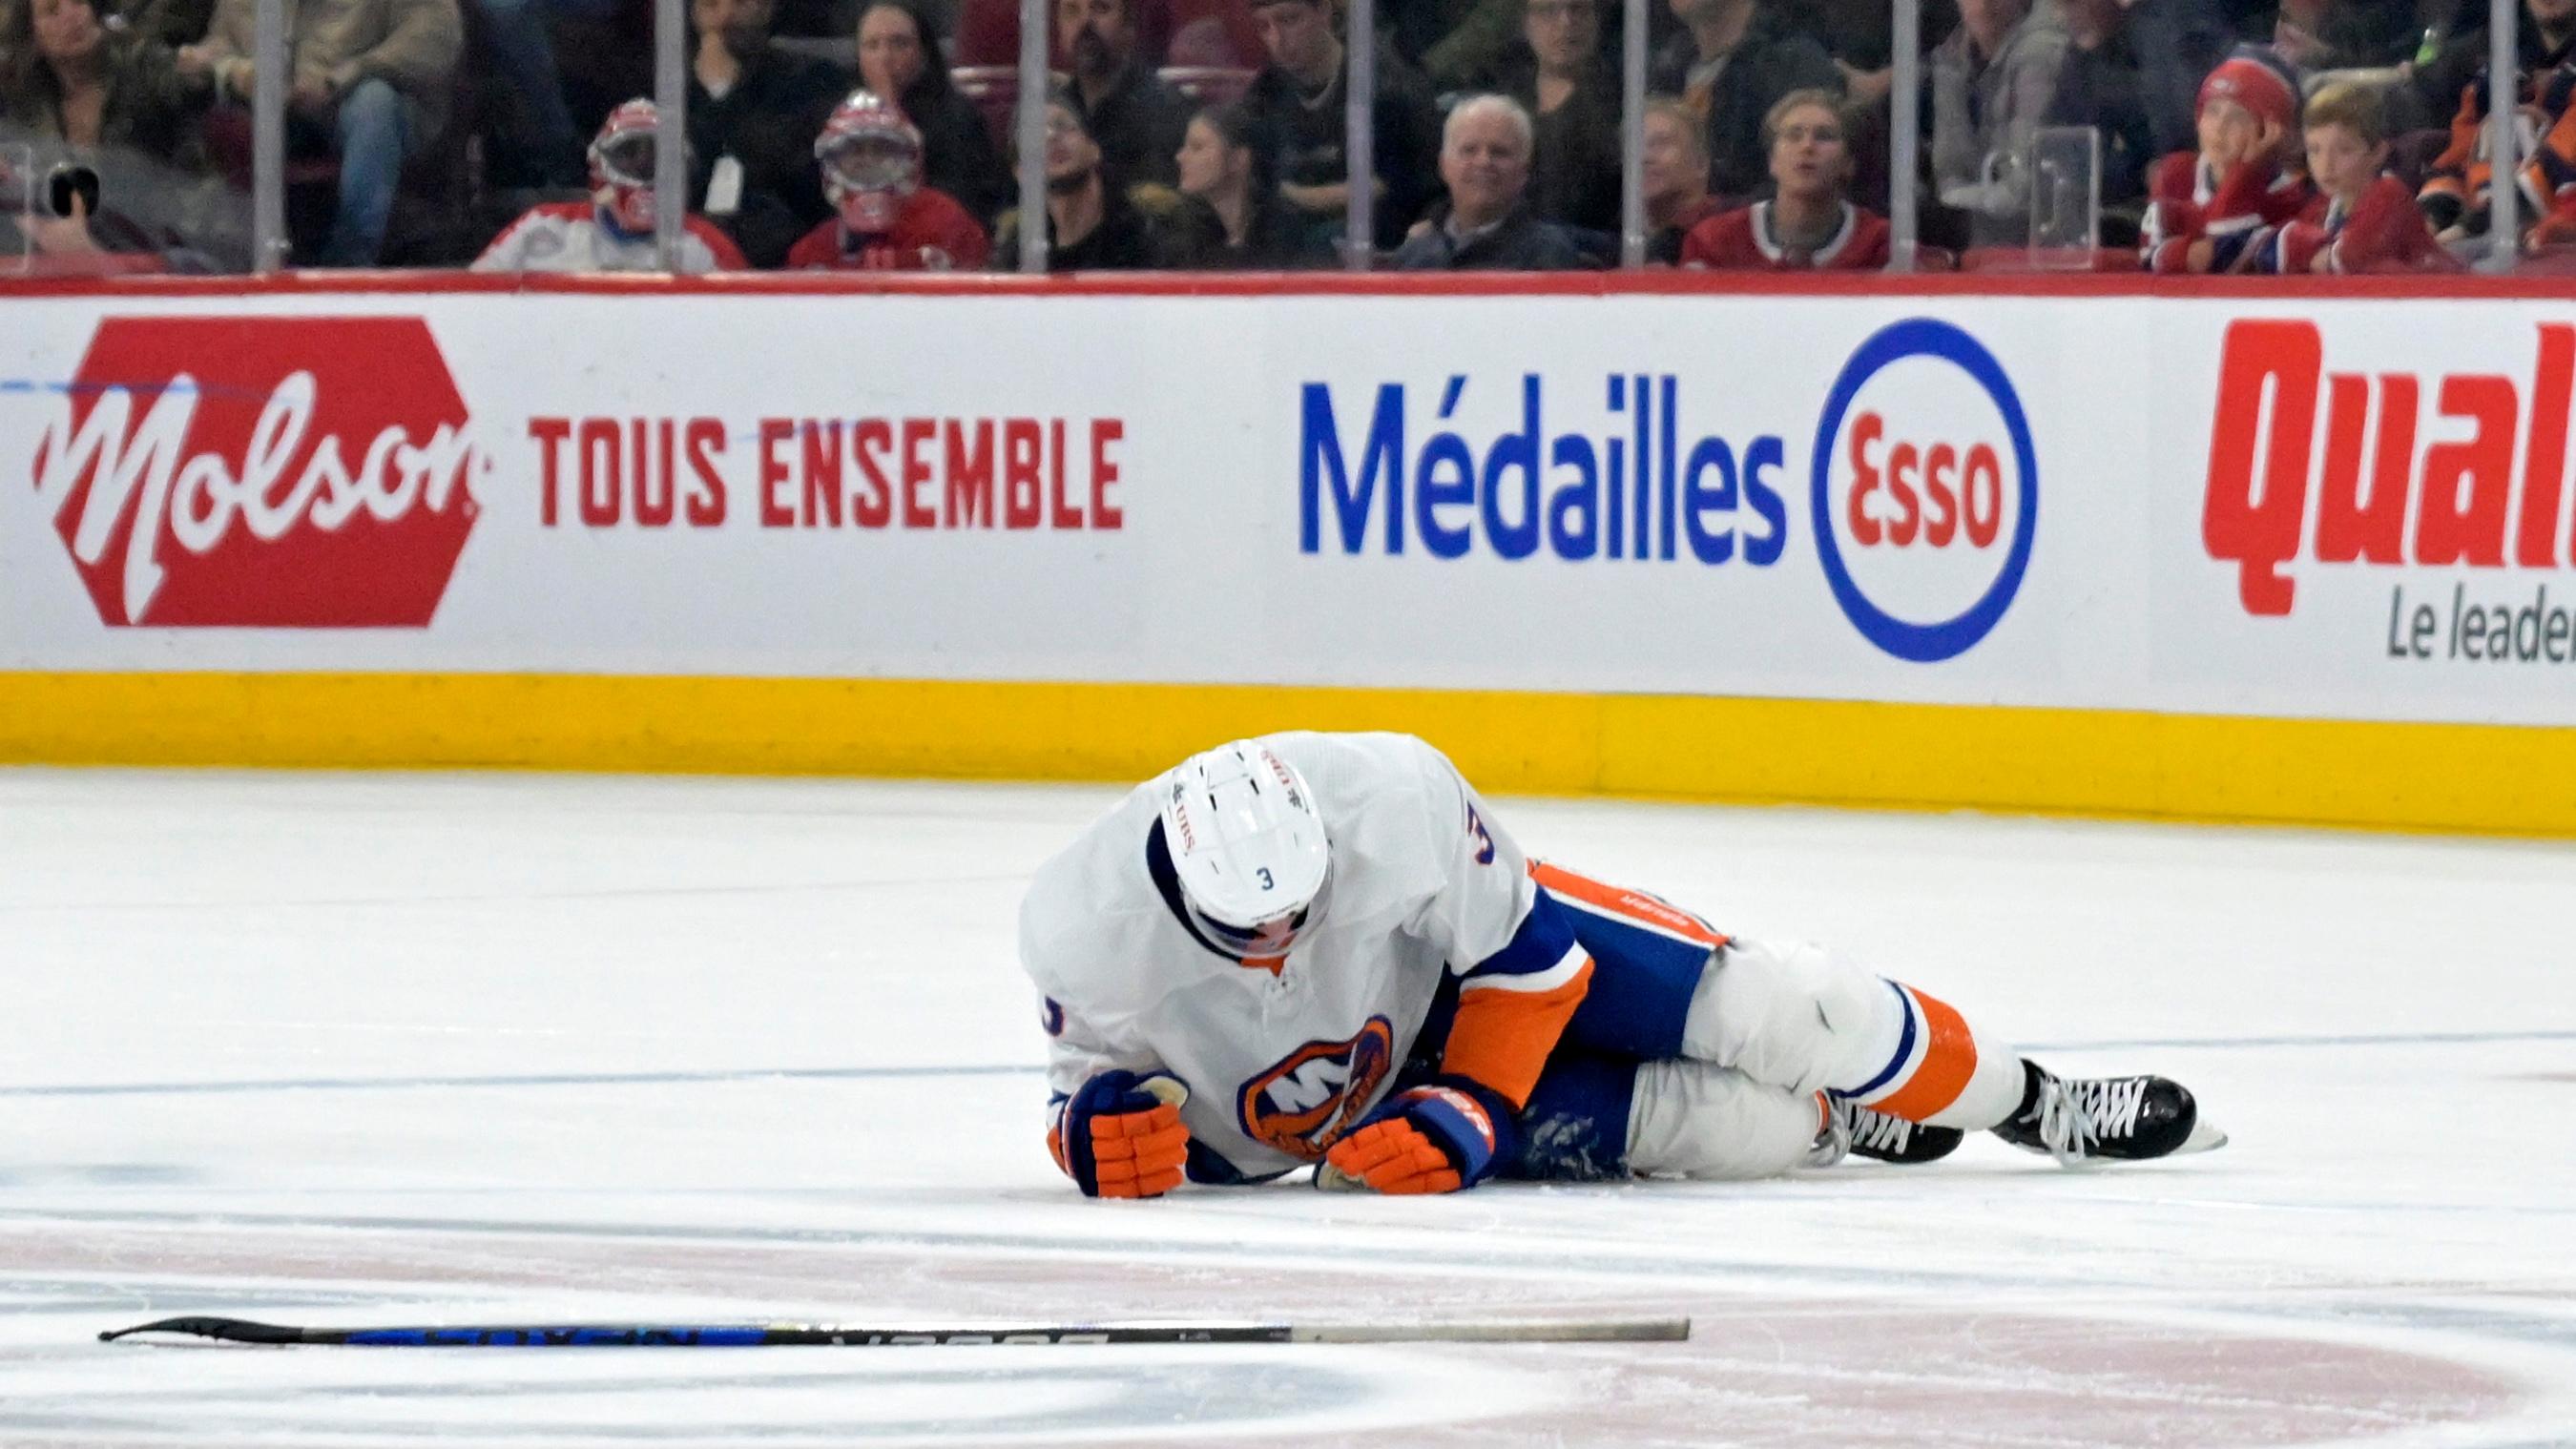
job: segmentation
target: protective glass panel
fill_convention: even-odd
[[[2099,234],[2100,204],[2099,134],[2090,127],[2038,127],[2032,131],[2028,149],[2029,243],[2032,266],[2053,269],[2090,269]]]
[[[32,240],[28,224],[35,205],[36,178],[31,149],[23,144],[0,143],[0,274],[16,275],[31,270]]]
[[[53,275],[238,272],[251,265],[248,148],[230,149],[216,72],[188,35],[165,30],[166,14],[160,8],[133,22],[87,0],[47,0],[34,11],[29,52],[12,71],[24,84],[0,103],[0,252],[16,270]]]

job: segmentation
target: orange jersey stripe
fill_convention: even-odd
[[[1443,1054],[1442,1071],[1468,1078],[1505,1096],[1516,1109],[1525,1104],[1549,1057],[1588,988],[1593,963],[1587,957],[1572,979],[1551,990],[1535,992],[1494,989],[1463,991]]]
[[[1540,860],[1530,863],[1531,876],[1554,896],[1568,899],[1606,913],[1628,918],[1713,948],[1725,944],[1727,937],[1699,918],[1644,893],[1618,887]]]
[[[1908,988],[1908,993],[1919,1008],[1928,1039],[1921,1060],[1911,1075],[1895,1092],[1870,1104],[1875,1111],[1918,1123],[1953,1104],[1968,1085],[1977,1064],[1976,1044],[1964,1020],[1954,1008],[1930,995]]]

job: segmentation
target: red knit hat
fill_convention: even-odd
[[[2259,46],[2240,46],[2205,78],[2197,96],[2196,109],[2204,109],[2215,99],[2228,99],[2286,130],[2295,129],[2302,104],[2296,77],[2274,52]]]

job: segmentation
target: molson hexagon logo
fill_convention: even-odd
[[[1857,629],[1879,650],[1918,663],[1951,659],[1974,647],[1998,626],[2019,590],[2031,558],[2038,510],[2038,473],[2029,424],[2010,379],[1992,353],[1964,330],[1938,319],[1915,318],[1890,325],[1863,342],[1835,381],[1819,424],[1812,465],[1812,518],[1820,560],[1836,601]]]
[[[472,487],[483,460],[468,436],[468,413],[425,322],[417,317],[104,318],[34,456],[34,483],[103,621],[113,626],[424,627],[432,620],[479,510]]]

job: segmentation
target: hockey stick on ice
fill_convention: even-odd
[[[450,1347],[609,1346],[640,1347],[865,1346],[968,1346],[1078,1344],[1200,1344],[1679,1341],[1689,1338],[1688,1318],[1529,1320],[1429,1323],[1102,1325],[967,1327],[874,1327],[822,1324],[640,1324],[322,1328],[269,1324],[225,1317],[185,1316],[99,1333],[102,1342],[143,1334],[165,1334],[250,1344]]]

